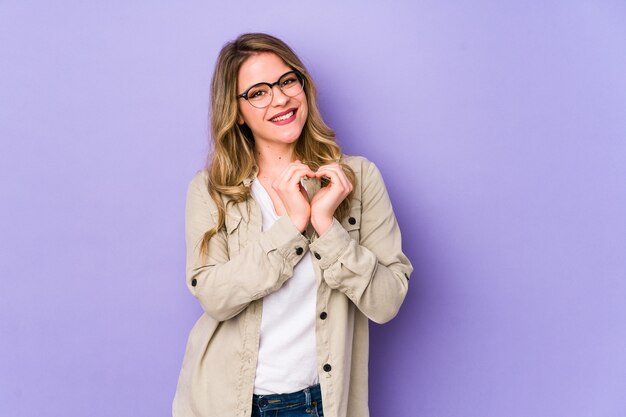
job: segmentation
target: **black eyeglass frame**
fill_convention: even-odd
[[[236,96],[238,98],[243,98],[247,101],[252,105],[249,101],[248,94],[251,89],[258,87],[262,85],[265,85],[269,87],[270,91],[273,91],[273,87],[277,85],[280,87],[279,83],[281,79],[283,79],[286,75],[294,73],[302,85],[302,90],[299,92],[304,91],[305,81],[304,77],[299,71],[295,70],[290,70],[279,77],[277,81],[273,83],[263,82],[255,84],[251,86],[242,93]],[[290,97],[292,97],[284,92],[281,87],[281,92]],[[253,105],[253,107],[257,107]]]

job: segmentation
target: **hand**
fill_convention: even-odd
[[[335,163],[326,165],[320,167],[314,175],[318,178],[327,177],[330,181],[328,185],[322,188],[316,193],[311,202],[311,223],[319,236],[323,235],[330,227],[333,221],[333,216],[335,211],[341,202],[351,193],[353,187],[340,165]]]
[[[298,160],[288,165],[275,179],[272,184],[273,190],[277,193],[283,204],[286,212],[294,224],[301,232],[305,230],[309,223],[311,213],[311,209],[306,192],[300,182],[301,178],[305,176],[310,177],[315,177],[316,175],[308,166]]]

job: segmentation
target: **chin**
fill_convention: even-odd
[[[299,132],[295,132],[287,133],[281,136],[282,141],[286,143],[292,143],[297,142],[301,135],[302,131],[302,130],[297,131]]]

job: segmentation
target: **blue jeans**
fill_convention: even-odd
[[[323,417],[323,410],[320,386],[318,384],[297,392],[285,394],[259,395],[253,395],[252,417]]]

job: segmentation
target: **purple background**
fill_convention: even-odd
[[[0,415],[15,417],[66,416],[70,417],[168,416],[188,333],[202,310],[184,285],[184,207],[187,182],[203,164],[207,149],[208,82],[221,44],[245,31],[268,31],[288,41],[302,57],[318,83],[322,111],[347,153],[365,155],[377,163],[384,175],[403,231],[405,248],[415,267],[408,296],[397,318],[385,326],[372,325],[370,392],[372,417],[531,417],[626,416],[626,4],[622,1],[448,1],[271,3],[267,2],[51,1],[1,0],[0,11]]]

